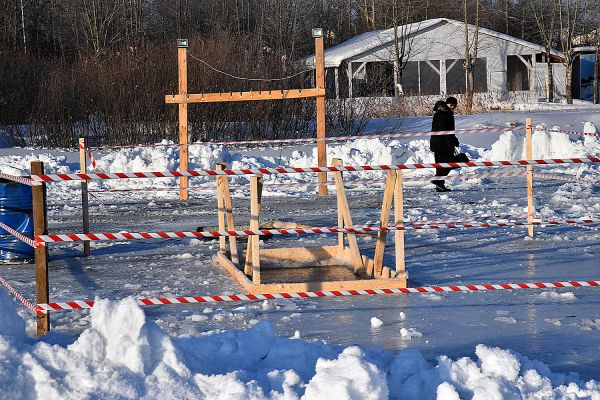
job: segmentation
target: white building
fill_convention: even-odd
[[[464,23],[446,18],[438,18],[415,23],[398,28],[398,35],[404,35],[409,54],[400,87],[393,70],[397,67],[395,60],[394,28],[364,33],[326,50],[325,57],[328,97],[342,98],[382,96],[394,96],[397,88],[401,87],[404,95],[446,95],[464,93],[466,88]],[[480,27],[477,63],[474,70],[476,92],[493,93],[501,98],[516,95],[524,99],[537,99],[546,97],[546,80],[547,72],[546,57],[550,56],[553,69],[555,99],[564,95],[565,68],[560,62],[563,53],[553,50],[549,56],[543,46]],[[476,27],[469,24],[471,41]],[[314,63],[314,56],[305,60],[311,67]]]

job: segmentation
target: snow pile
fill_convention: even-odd
[[[535,127],[532,137],[532,155],[534,159],[565,158],[583,157],[600,154],[600,144],[595,136],[587,136],[583,139],[565,133],[559,132],[560,128],[556,127],[548,129],[542,124]],[[519,132],[509,132],[502,133],[498,141],[491,145],[491,149],[486,155],[486,160],[507,160],[526,159],[525,133],[521,131]],[[595,133],[596,129],[593,123],[589,122],[585,124],[584,132],[589,133]]]
[[[546,365],[507,350],[478,345],[475,350],[476,359],[465,357],[455,361],[443,355],[438,357],[435,365],[429,364],[417,350],[407,349],[395,356],[386,352],[365,350],[354,346],[345,348],[276,337],[270,324],[263,322],[246,331],[229,331],[219,334],[170,338],[154,322],[147,320],[135,300],[127,299],[118,302],[98,300],[91,312],[91,325],[70,346],[51,345],[43,341],[33,341],[25,337],[25,323],[17,314],[16,305],[7,294],[0,292],[0,387],[3,398],[37,399],[112,398],[188,398],[318,399],[329,398],[352,399],[453,399],[462,398],[485,399],[520,398],[597,398],[600,394],[600,383],[593,380],[580,382],[575,374],[553,374]]]

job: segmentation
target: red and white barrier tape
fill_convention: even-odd
[[[0,277],[0,283],[2,283],[13,296],[17,299],[27,308],[35,314],[37,309],[35,305],[30,302],[26,299],[20,294],[1,276]]]
[[[535,220],[531,222],[520,222],[516,221],[510,222],[478,223],[434,224],[426,224],[406,226],[364,227],[349,227],[345,228],[329,227],[274,229],[247,230],[231,231],[213,231],[199,232],[195,231],[181,232],[136,232],[101,233],[53,234],[36,236],[35,241],[39,243],[70,242],[87,240],[92,241],[115,241],[126,240],[184,238],[207,238],[237,236],[238,237],[304,234],[351,233],[371,233],[381,231],[428,230],[464,228],[499,227],[538,225],[554,225],[576,223],[599,223],[600,219],[587,219],[563,220],[553,220],[547,221]]]
[[[0,178],[27,185],[30,186],[39,186],[39,183],[31,179],[20,176],[17,176],[9,174],[4,173],[0,173]]]
[[[54,174],[32,175],[32,179],[37,182],[47,182],[81,180],[133,179],[138,178],[162,178],[187,176],[192,177],[198,176],[239,175],[274,174],[329,172],[347,172],[414,169],[439,168],[482,167],[536,165],[550,165],[570,163],[595,163],[600,162],[600,158],[594,157],[586,158],[551,159],[531,160],[503,161],[475,161],[456,163],[407,164],[383,165],[374,166],[300,167],[290,168],[286,167],[245,169],[235,170],[226,169],[222,170],[203,170],[182,172],[178,171],[150,172],[130,172],[86,174],[79,173],[73,174]]]
[[[404,223],[405,225],[436,224],[449,224],[456,223],[475,222],[479,222],[493,220],[497,221],[500,220],[512,220],[526,218],[528,214],[518,214],[516,215],[505,215],[491,216],[469,217],[457,219],[432,220],[410,221],[405,221]]]
[[[291,292],[256,294],[245,294],[210,296],[193,296],[150,298],[137,299],[138,304],[142,306],[159,305],[205,303],[272,300],[285,299],[302,299],[309,298],[372,295],[413,294],[454,292],[508,290],[533,289],[600,287],[600,280],[584,281],[544,282],[522,283],[487,284],[469,285],[433,286],[406,288],[369,289],[363,290],[316,291],[310,292]],[[69,301],[38,304],[36,309],[38,314],[61,310],[88,309],[94,306],[95,301]]]
[[[404,177],[402,182],[429,182],[432,180],[462,180],[483,178],[490,177],[502,177],[523,176],[527,174],[527,171],[521,171],[505,172],[500,171],[496,172],[467,174],[461,174],[446,176],[418,177]],[[334,182],[330,181],[326,183],[316,182],[281,182],[265,183],[265,188],[290,187],[331,186],[335,186]],[[155,188],[149,187],[147,188],[138,188],[94,190],[89,190],[90,193],[107,193],[137,191],[179,191],[180,187],[160,188]],[[365,179],[363,180],[348,180],[344,181],[344,185],[379,184],[384,184],[386,179]],[[186,189],[190,190],[212,190],[216,189],[214,184],[206,184],[208,185],[191,186]],[[235,189],[245,188],[245,186],[233,184],[230,184],[230,188]]]
[[[504,133],[503,132],[525,129],[524,128],[492,128],[470,129],[450,131],[426,132],[412,132],[376,134],[332,136],[321,138],[310,137],[308,138],[282,139],[260,140],[223,141],[205,142],[201,142],[181,145],[176,143],[162,144],[140,145],[104,146],[90,147],[94,149],[118,149],[133,148],[156,147],[202,146],[209,145],[232,145],[263,144],[282,144],[307,143],[324,141],[328,142],[343,141],[361,139],[386,138],[397,138],[414,137],[431,136],[455,134]]]
[[[1,222],[0,223],[0,227],[11,234],[18,239],[25,243],[34,248],[40,247],[44,246],[41,244],[36,242],[30,238],[17,231],[5,224]]]
[[[600,233],[600,228],[598,227],[587,226],[576,223],[570,224],[572,225],[581,228],[594,231],[599,231]]]
[[[577,178],[576,176],[568,176],[552,174],[540,173],[534,172],[534,176],[547,179],[564,181],[571,182],[577,182],[589,184],[594,185],[600,185],[600,182]]]
[[[86,148],[82,143],[79,144],[80,149],[81,149],[87,152],[88,157],[90,160],[91,166],[93,171],[96,171],[97,164],[95,159],[92,153],[91,148]]]

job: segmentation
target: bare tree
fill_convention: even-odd
[[[474,70],[476,66],[478,53],[479,31],[480,4],[479,0],[475,0],[474,30],[471,37],[468,20],[469,13],[468,10],[468,4],[467,0],[463,0],[464,10],[464,28],[465,50],[465,61],[464,66],[467,76],[467,85],[465,97],[465,111],[468,113],[472,112],[474,88]]]
[[[557,7],[557,0],[552,0],[549,2],[546,0],[531,0],[531,7],[535,20],[539,36],[545,49],[545,53],[544,57],[547,65],[546,88],[546,97],[548,102],[554,102],[554,92],[552,60],[552,50],[557,42],[559,34],[559,25]]]
[[[577,25],[579,21],[581,8],[580,0],[556,0],[559,14],[560,34],[560,39],[561,49],[565,55],[562,61],[566,68],[565,83],[565,90],[568,104],[573,104],[572,83],[573,64],[575,59],[575,53],[573,50],[573,39],[577,31]]]
[[[403,72],[414,49],[413,45],[415,36],[411,34],[415,27],[411,22],[414,20],[415,2],[412,0],[399,1],[401,0],[392,0],[390,5],[392,14],[391,21],[393,25],[394,57],[394,70],[396,83],[394,91],[396,97],[404,95],[402,84],[403,82]]]

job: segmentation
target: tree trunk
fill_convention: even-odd
[[[593,83],[594,91],[594,96],[593,98],[594,104],[599,104],[599,79],[600,57],[600,43],[597,43],[596,46],[595,50],[594,67],[594,85]]]
[[[465,99],[465,113],[470,114],[472,111],[473,106],[474,86],[474,76],[473,67],[467,68],[467,87]]]
[[[566,67],[565,84],[565,90],[568,104],[573,104],[572,83],[572,73],[573,65],[572,61],[567,63]]]
[[[547,56],[547,80],[546,84],[547,94],[547,101],[549,102],[553,102],[554,100],[554,94],[553,73],[552,64],[549,56]]]

